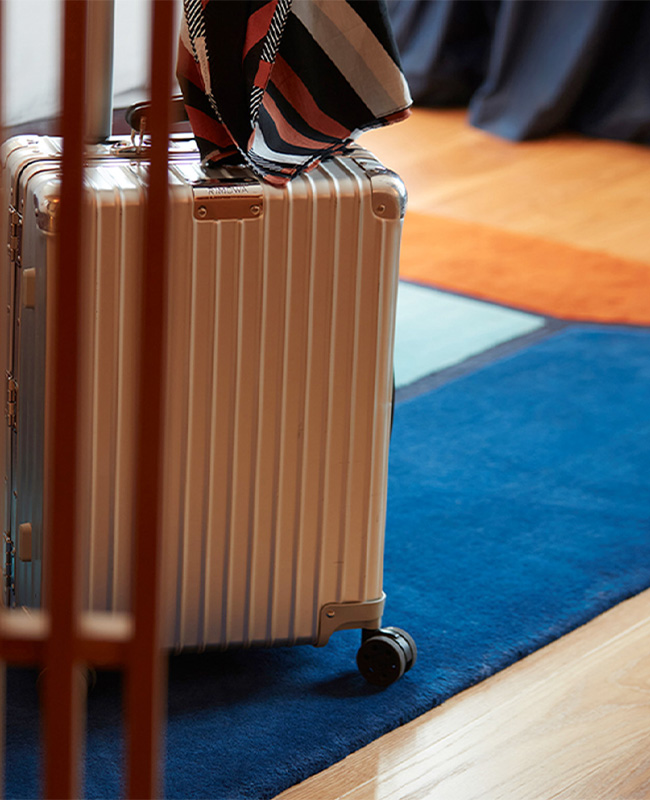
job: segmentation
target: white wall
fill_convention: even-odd
[[[5,81],[4,96],[5,109],[4,114],[5,124],[12,125],[53,116],[58,112],[60,85],[60,44],[63,0],[0,0],[4,6],[5,17],[4,56]],[[115,0],[115,27],[114,94],[128,96],[128,103],[146,95],[144,87],[148,81],[150,0]],[[180,14],[180,2],[176,11]]]

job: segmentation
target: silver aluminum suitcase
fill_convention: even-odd
[[[169,172],[171,204],[170,253],[164,465],[164,643],[171,648],[323,643],[339,628],[379,629],[383,607],[382,570],[391,410],[392,358],[400,234],[406,196],[401,180],[360,147],[279,188],[263,183],[242,166],[203,171],[191,139],[173,142]],[[134,385],[137,372],[138,303],[146,288],[138,285],[146,153],[138,153],[125,139],[94,146],[85,174],[86,266],[83,299],[82,414],[70,423],[80,426],[82,479],[78,510],[84,541],[85,607],[94,610],[125,610],[129,607],[134,431]],[[46,137],[15,137],[2,149],[5,189],[10,205],[7,234],[9,245],[2,282],[3,304],[7,309],[3,347],[7,388],[5,527],[7,597],[13,605],[38,607],[42,598],[44,461],[44,428],[48,423],[46,390],[48,303],[59,202],[60,141]],[[392,647],[408,669],[415,655],[411,638],[391,628],[373,649]]]

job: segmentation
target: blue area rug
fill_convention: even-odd
[[[418,665],[399,682],[383,692],[365,685],[354,665],[359,633],[336,634],[325,649],[303,648],[181,656],[171,659],[166,794],[174,798],[267,799],[564,634],[608,608],[650,586],[650,333],[647,329],[572,327],[397,406],[391,454],[385,584],[388,600],[385,622],[407,628],[419,643]],[[87,797],[117,797],[120,793],[120,691],[117,676],[101,675],[89,698]],[[32,797],[37,794],[36,703],[33,674],[13,671],[8,679],[7,797]]]

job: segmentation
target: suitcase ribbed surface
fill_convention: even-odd
[[[373,212],[369,178],[352,158],[334,160],[282,188],[237,182],[242,170],[232,170],[231,185],[219,198],[232,208],[250,193],[257,212],[243,215],[226,210],[221,219],[201,218],[197,210],[202,190],[186,183],[194,167],[182,158],[172,170],[172,225],[170,239],[168,358],[164,445],[165,528],[164,593],[165,641],[171,647],[316,642],[321,609],[326,603],[363,602],[381,597],[394,318],[400,219],[382,219]],[[84,492],[78,504],[87,534],[87,605],[95,609],[128,608],[133,475],[135,358],[139,309],[138,260],[141,251],[142,195],[140,166],[121,160],[88,169],[88,270],[84,287],[83,411],[80,419]]]

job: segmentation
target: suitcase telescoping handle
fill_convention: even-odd
[[[151,104],[148,100],[134,104],[125,110],[125,120],[130,126],[133,133],[142,136],[150,133],[149,120],[150,116]],[[170,124],[176,124],[182,122],[187,121],[188,117],[184,102],[183,96],[179,95],[175,95],[170,98],[169,109],[169,114]]]
[[[115,0],[93,0],[88,4],[87,35],[88,58],[86,60],[86,125],[85,138],[90,143],[98,143],[104,141],[110,137],[112,130],[113,102],[114,26]]]
[[[88,6],[87,37],[87,45],[89,49],[86,77],[86,140],[90,143],[103,142],[111,136],[113,117],[114,28],[115,8],[115,0],[93,0]],[[132,105],[124,115],[133,132],[142,136],[149,133],[148,117],[151,106],[150,100]],[[170,100],[170,123],[174,124],[188,119],[182,96],[173,96]]]

